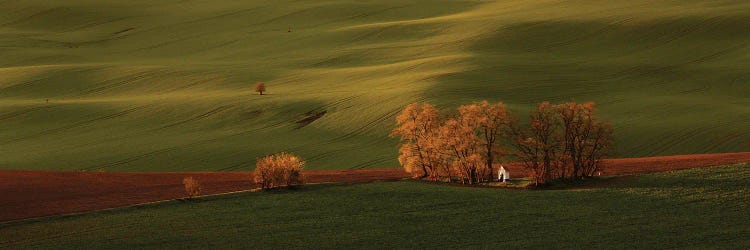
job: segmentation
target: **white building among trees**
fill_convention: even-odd
[[[502,166],[501,165],[498,171],[498,181],[503,182],[510,181],[510,178],[509,171],[508,171]]]

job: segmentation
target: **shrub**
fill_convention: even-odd
[[[186,192],[190,198],[201,195],[201,186],[199,182],[197,181],[192,177],[187,177],[183,179],[183,182],[185,189]]]
[[[281,153],[264,157],[258,160],[256,166],[254,180],[263,189],[270,189],[280,187],[290,187],[304,183],[301,173],[301,170],[306,162],[301,158],[285,152]]]
[[[264,93],[266,90],[266,88],[265,83],[261,82],[257,82],[255,88],[255,92],[257,92],[261,95],[263,95],[263,91]]]

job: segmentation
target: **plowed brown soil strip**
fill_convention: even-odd
[[[609,159],[605,161],[605,170],[601,175],[617,175],[647,173],[660,172],[685,169],[725,165],[739,163],[750,162],[750,152],[742,152],[738,153],[706,154],[683,155],[635,158]],[[509,169],[512,177],[519,176],[528,176],[529,172],[524,169],[520,164],[506,164],[505,167]]]
[[[126,173],[80,172],[26,171],[0,171],[0,221],[6,221],[103,209],[162,200],[181,198],[185,196],[182,181],[184,177],[191,176],[202,182],[203,194],[215,194],[251,189],[252,172],[203,172],[181,173]],[[690,155],[643,158],[615,159],[607,161],[606,175],[644,173],[722,165],[745,162],[750,162],[750,152],[744,153]],[[307,183],[336,182],[353,183],[380,180],[396,180],[409,177],[401,168],[386,169],[306,171],[304,175]],[[512,176],[526,176],[525,172],[518,164],[508,164]]]

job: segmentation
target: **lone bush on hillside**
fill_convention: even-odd
[[[304,183],[301,173],[301,170],[306,162],[301,158],[285,152],[281,153],[264,157],[257,161],[256,166],[254,180],[258,184],[265,190],[280,187],[290,187]]]
[[[192,177],[187,177],[183,179],[183,183],[185,188],[185,190],[189,197],[192,198],[201,194],[201,187],[199,182],[197,181]]]
[[[258,92],[260,96],[264,94],[262,93],[266,91],[266,88],[265,83],[261,82],[258,82],[255,86],[255,92]]]

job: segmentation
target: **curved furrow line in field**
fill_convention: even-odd
[[[104,167],[108,167],[126,164],[142,159],[163,153],[165,153],[180,149],[207,144],[213,142],[224,140],[230,138],[253,133],[256,133],[260,131],[285,125],[289,125],[287,121],[281,121],[261,127],[239,132],[207,139],[200,140],[157,150],[135,156],[130,157],[109,163],[109,164],[100,165],[89,167],[83,169],[89,170],[93,170],[100,169]],[[239,167],[246,162],[240,163],[235,167]],[[229,169],[233,167],[229,167],[225,169]]]
[[[154,31],[162,28],[166,28],[179,25],[193,24],[198,23],[229,17],[240,14],[245,13],[251,12],[265,8],[267,8],[272,5],[268,5],[264,6],[259,6],[255,7],[229,11],[230,12],[222,13],[218,14],[207,17],[190,20],[173,23],[166,25],[152,27],[147,29],[144,29],[140,32]]]
[[[128,223],[112,224],[102,227],[89,227],[75,231],[71,232],[64,232],[53,234],[44,234],[44,236],[25,239],[15,241],[5,242],[0,247],[8,247],[12,248],[23,247],[32,247],[36,244],[45,241],[58,239],[66,237],[91,233],[104,230],[115,229],[123,227],[132,226],[138,224],[132,221]]]
[[[44,73],[42,77],[19,82],[18,83],[0,87],[0,94],[2,91],[6,91],[11,88],[23,88],[29,85],[37,84],[42,83],[47,83],[51,82],[53,78],[58,78],[62,75],[72,73],[81,74],[94,72],[99,69],[93,67],[85,67],[81,68],[72,68],[65,70],[61,71],[57,71],[49,73]]]
[[[743,87],[747,86],[747,83],[750,82],[750,72],[746,72],[748,73],[740,73],[730,81],[726,83],[730,86],[727,86],[733,89],[737,86],[743,86]]]
[[[215,83],[213,82],[225,79],[224,77],[220,76],[216,76],[214,77],[206,78],[193,81],[190,83],[185,84],[181,85],[178,87],[174,87],[169,90],[169,91],[174,92],[179,91],[186,90],[190,88],[204,84]]]
[[[66,9],[65,7],[56,7],[51,9],[43,10],[41,11],[30,15],[25,17],[22,17],[12,21],[6,23],[0,24],[0,27],[7,26],[9,26],[19,24],[33,19],[40,16],[50,13],[52,13],[59,10]]]
[[[713,17],[705,18],[701,20],[697,23],[689,26],[681,25],[682,29],[675,30],[656,36],[655,40],[659,40],[665,37],[665,40],[657,43],[653,43],[641,49],[641,53],[669,45],[678,40],[686,38],[690,34],[695,33],[700,30],[708,28],[712,25],[717,23],[724,17],[718,16]],[[683,19],[675,19],[670,22],[665,23],[667,24],[679,24]],[[647,38],[652,38],[654,37],[645,36],[642,34],[635,34],[640,35],[642,39]]]
[[[327,144],[344,141],[361,134],[366,132],[379,124],[384,122],[389,119],[393,119],[397,114],[401,112],[402,107],[398,107],[383,114],[378,117],[367,122],[363,125],[353,130],[348,132],[344,135],[333,138],[325,142],[324,144]]]
[[[461,95],[470,96],[480,93],[486,94],[489,88],[502,93],[548,93],[545,95],[515,95],[510,98],[502,101],[508,102],[512,101],[518,104],[535,104],[542,101],[569,101],[571,97],[571,92],[578,96],[594,96],[595,94],[607,92],[603,89],[599,89],[600,86],[587,80],[574,80],[546,79],[519,81],[514,81],[512,85],[506,84],[500,88],[492,85],[497,84],[498,80],[491,79],[472,81],[472,86],[463,85],[444,90],[443,93],[448,93],[459,96]],[[559,91],[563,83],[567,83],[565,91]]]
[[[332,155],[334,155],[338,153],[339,152],[348,151],[343,149],[342,149],[340,150],[333,150],[327,151],[314,155],[305,157],[305,160],[309,161],[313,161],[326,158]],[[295,151],[291,150],[289,150],[293,152]]]
[[[308,26],[301,26],[304,28],[315,28],[320,27],[326,25],[348,21],[355,20],[359,18],[366,17],[377,14],[384,13],[391,10],[400,9],[418,5],[419,4],[406,4],[404,5],[394,6],[380,9],[368,12],[365,12],[329,21],[310,25]]]
[[[750,148],[750,131],[745,132],[741,132],[729,134],[723,137],[716,138],[716,140],[709,144],[704,144],[703,152],[714,152],[718,149],[726,145],[735,145],[739,144],[741,145],[745,145],[745,148]]]
[[[677,92],[677,94],[682,95],[686,95],[704,93],[708,93],[713,87],[712,85],[705,83],[703,83],[698,86],[698,87],[690,89],[681,90]]]
[[[77,41],[61,41],[49,39],[29,38],[33,40],[38,41],[49,43],[68,48],[77,48],[83,46],[95,44],[99,44],[123,38],[132,34],[128,33],[115,32],[104,38],[100,38],[91,40]],[[83,30],[89,28],[100,26],[130,19],[134,19],[140,17],[148,17],[144,15],[138,16],[130,16],[106,19],[107,20],[94,20],[88,23],[79,24],[78,26],[69,28],[64,30],[58,31],[58,33],[66,33],[78,31]]]
[[[664,133],[665,137],[650,144],[649,148],[652,148],[649,151],[651,155],[660,155],[667,151],[684,142],[689,141],[693,138],[699,137],[701,135],[711,134],[713,131],[708,130],[704,127],[692,127],[692,126],[677,130],[673,129],[668,133]]]
[[[145,105],[132,108],[112,114],[98,117],[91,119],[55,128],[42,131],[36,134],[28,135],[15,138],[1,142],[4,144],[12,143],[41,137],[58,133],[92,124],[97,122],[119,118],[146,108],[153,105]]]
[[[39,106],[37,107],[29,108],[10,112],[6,113],[0,114],[0,120],[4,120],[13,118],[27,114],[35,111],[52,108],[51,107],[53,106]]]
[[[57,148],[51,149],[47,151],[41,151],[38,153],[47,154],[65,152],[68,150],[73,149],[89,146],[102,145],[109,143],[118,141],[129,138],[136,138],[145,135],[149,135],[162,129],[160,128],[153,128],[145,130],[141,130],[134,132],[113,137],[107,138],[99,139],[95,141],[85,141],[74,143],[66,144],[66,146]],[[238,103],[244,103],[242,102],[238,102],[231,104],[227,104],[227,110],[237,106]],[[213,112],[215,113],[208,114],[201,119],[204,119],[215,114],[220,112]],[[183,123],[172,126],[170,127],[175,127],[186,123],[188,122],[182,121]],[[254,118],[254,117],[240,120],[237,122],[243,121]],[[194,122],[200,120],[200,119],[195,119],[189,122]]]
[[[385,26],[373,30],[368,32],[365,32],[359,35],[353,37],[347,40],[347,42],[342,44],[342,46],[344,46],[359,42],[370,38],[374,38],[377,37],[382,34],[386,31],[390,29],[399,28],[396,26]]]
[[[110,170],[117,166],[126,164],[140,160],[145,158],[163,153],[170,152],[178,149],[178,147],[169,147],[156,150],[141,154],[110,162],[102,164],[89,167],[81,168],[82,170],[91,171],[101,169],[106,169]]]
[[[390,159],[382,157],[381,157],[379,158],[378,158],[363,162],[355,165],[349,168],[350,169],[364,169],[373,166],[378,166],[378,164],[389,161]]]
[[[748,44],[746,43],[740,45],[719,51],[709,55],[680,63],[658,67],[654,69],[648,69],[640,65],[628,68],[608,75],[604,75],[595,81],[602,82],[621,81],[630,78],[640,77],[662,73],[673,69],[714,59],[737,50],[743,49]],[[699,25],[694,26],[690,26],[680,31],[680,34],[669,33],[665,33],[657,37],[670,37],[666,43],[662,42],[653,44],[627,53],[621,53],[621,57],[632,56],[639,53],[644,54],[656,48],[665,46],[676,40],[687,37],[688,34],[697,32],[699,30],[704,26],[717,23],[722,17],[705,18]],[[670,22],[671,23],[677,23],[681,20],[677,19]],[[643,36],[642,32],[637,34],[638,35]],[[611,61],[611,57],[606,59]],[[597,60],[589,61],[590,62],[594,62]]]
[[[366,94],[358,94],[343,98],[342,98],[330,103],[327,103],[318,107],[312,109],[308,112],[317,112],[327,110],[331,108],[334,108],[343,105],[343,104],[361,97],[365,95]]]
[[[274,22],[298,14],[322,8],[325,6],[315,6],[288,13],[259,22],[249,24],[243,27],[244,28],[250,27],[253,28]],[[156,44],[149,46],[136,49],[136,51],[153,49],[180,42],[207,36],[215,34],[215,31],[194,34],[184,37]],[[345,21],[383,12],[394,9],[398,7],[392,7],[384,9],[360,14],[317,24],[302,26],[305,28],[315,28],[324,25]],[[278,29],[259,29],[242,32],[247,35],[262,32],[279,31],[284,29],[280,28]],[[209,49],[216,49],[242,40],[244,38],[238,38],[231,41],[220,43],[224,45],[215,45],[208,48]],[[171,26],[185,24],[200,21],[200,19],[181,23],[171,24]],[[218,16],[205,19],[208,20],[219,17]],[[204,51],[208,49],[203,49],[200,51]],[[157,28],[164,28],[165,26]]]
[[[234,105],[232,104],[228,105],[226,105],[220,106],[209,111],[190,118],[175,122],[151,130],[152,132],[158,130],[160,130],[182,125],[188,123],[205,119],[230,108]]]
[[[139,82],[150,78],[154,78],[154,74],[163,74],[167,71],[161,70],[154,71],[142,71],[108,80],[103,81],[95,87],[90,89],[85,90],[74,96],[75,97],[81,97],[89,95],[95,94],[115,88]]]
[[[720,50],[710,54],[702,55],[697,58],[679,63],[657,67],[653,69],[646,69],[641,66],[632,67],[615,73],[609,76],[609,78],[603,78],[599,81],[623,81],[629,79],[637,79],[652,75],[656,75],[668,72],[672,70],[691,65],[698,64],[712,60],[746,48],[750,43],[746,42],[735,46]],[[652,86],[652,83],[648,84]]]
[[[626,18],[621,20],[610,23],[599,29],[595,31],[588,33],[566,40],[558,42],[551,43],[525,49],[524,52],[539,52],[542,50],[547,50],[572,45],[588,39],[595,38],[602,35],[615,32],[617,27],[621,26],[625,23],[632,21],[635,18]]]
[[[78,27],[74,27],[66,30],[62,30],[61,33],[72,32],[99,26],[129,19],[133,19],[141,17],[148,17],[145,15],[138,15],[136,16],[127,16],[110,19],[93,22],[82,25]],[[78,42],[70,42],[76,44],[91,44],[103,42],[118,39],[128,35],[127,32],[116,32],[111,34],[116,36],[122,34],[123,36],[114,37],[110,37],[102,39]]]
[[[227,167],[217,169],[216,171],[221,172],[232,171],[237,170],[243,168],[248,168],[254,164],[255,162],[255,160],[248,160],[246,161],[242,161],[238,163],[231,165]]]

